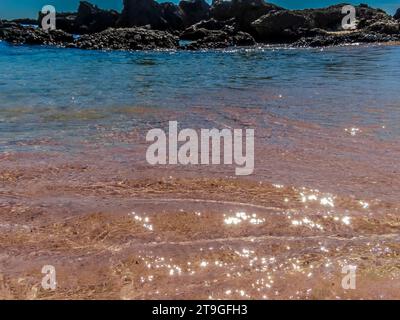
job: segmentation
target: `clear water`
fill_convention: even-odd
[[[245,49],[203,52],[111,52],[89,51],[32,46],[12,46],[0,41],[0,128],[2,144],[36,135],[56,134],[62,127],[64,135],[75,132],[76,128],[89,128],[91,124],[125,120],[134,125],[141,125],[140,115],[122,112],[123,108],[135,106],[158,108],[180,112],[194,106],[223,111],[225,107],[260,108],[273,115],[333,127],[341,126],[350,122],[359,125],[377,125],[392,128],[381,135],[390,138],[397,138],[400,133],[400,91],[400,46],[368,46],[319,49],[285,49],[281,48]]]
[[[6,280],[0,295],[17,292],[21,299],[32,298],[39,271],[49,261],[57,267],[60,288],[37,298],[53,298],[172,299],[181,297],[197,299],[326,299],[351,298],[398,299],[399,266],[400,114],[400,46],[373,46],[293,50],[276,48],[204,52],[101,52],[39,47],[12,47],[0,42],[0,222],[2,255],[0,269]],[[233,166],[150,166],[145,159],[147,145],[142,131],[166,124],[167,120],[178,120],[182,127],[256,128],[255,171],[251,177],[235,177]],[[357,290],[344,291],[342,287],[342,266],[357,265]]]

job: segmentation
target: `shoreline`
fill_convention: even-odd
[[[71,47],[67,47],[59,45],[52,45],[40,44],[36,45],[30,44],[19,44],[11,43],[0,39],[0,43],[3,42],[10,46],[20,47],[20,46],[44,48],[64,49],[66,50],[70,49],[75,50],[90,51],[94,51],[107,53],[114,52],[129,52],[133,53],[138,52],[191,52],[195,53],[208,52],[228,52],[234,50],[248,50],[252,51],[263,50],[292,50],[299,49],[297,50],[321,49],[353,47],[384,46],[400,46],[400,40],[393,40],[382,42],[362,42],[346,43],[317,46],[296,46],[286,43],[257,43],[251,46],[235,46],[220,48],[187,49],[183,48],[169,49],[161,49],[163,48],[152,49],[89,49]]]
[[[109,11],[101,9],[87,2],[81,2],[76,13],[58,13],[55,19],[59,26],[43,24],[44,14],[38,16],[38,27],[30,27],[16,22],[0,21],[0,39],[17,44],[43,44],[71,48],[109,50],[152,50],[167,49],[199,51],[205,49],[217,49],[263,45],[280,44],[296,47],[322,47],[361,43],[380,43],[400,41],[400,16],[396,15],[392,17],[380,9],[376,9],[363,4],[354,7],[354,21],[349,25],[344,24],[345,11],[343,5],[335,5],[317,9],[289,10],[260,0],[253,4],[250,0],[228,2],[217,0],[211,6],[203,0],[182,0],[179,5],[169,4],[159,4],[153,0],[143,0],[143,4],[137,3],[138,0],[126,0],[121,14],[113,10]],[[182,41],[189,42],[182,45]]]

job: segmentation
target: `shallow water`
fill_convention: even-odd
[[[0,82],[2,131],[11,132],[21,125],[27,125],[26,130],[35,133],[39,123],[47,128],[56,128],[62,124],[77,124],[80,120],[90,122],[105,121],[121,117],[136,118],[123,110],[115,116],[115,109],[134,106],[164,108],[182,111],[194,106],[223,110],[224,106],[246,108],[256,107],[278,116],[334,127],[350,123],[357,125],[387,125],[386,135],[397,137],[400,132],[397,124],[399,120],[398,96],[400,49],[396,46],[347,47],[320,49],[244,49],[204,52],[106,52],[74,50],[40,47],[12,46],[0,42]]]
[[[318,49],[263,48],[200,52],[105,52],[39,47],[11,46],[0,42],[0,255],[0,297],[32,298],[233,298],[237,299],[400,298],[399,229],[400,113],[400,46],[358,46]],[[254,128],[256,132],[255,173],[247,178],[235,178],[233,166],[150,166],[145,159],[147,129],[166,128],[171,120],[177,120],[181,128]],[[41,265],[54,264],[58,268],[60,288],[51,294],[40,289]],[[341,286],[341,267],[349,264],[358,265],[358,290],[346,291]]]

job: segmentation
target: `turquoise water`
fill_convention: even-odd
[[[274,116],[334,127],[350,123],[357,125],[383,125],[392,128],[384,132],[387,138],[397,138],[400,133],[400,46],[368,46],[319,49],[289,49],[279,48],[245,49],[203,52],[113,52],[89,51],[32,46],[12,46],[0,41],[0,129],[2,146],[27,137],[56,135],[62,127],[63,135],[74,134],[77,128],[84,130],[100,123],[112,123],[116,121],[127,126],[141,126],[144,115],[125,111],[130,107],[154,108],[176,113],[189,111],[191,107],[199,107],[223,114],[225,107],[237,107],[251,112],[252,108],[260,109]],[[196,117],[188,121],[196,122]]]

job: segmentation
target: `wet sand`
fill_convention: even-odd
[[[256,128],[256,169],[253,176],[236,178],[232,166],[171,166],[151,167],[144,160],[146,145],[142,131],[98,128],[95,139],[82,139],[76,149],[63,149],[66,144],[47,138],[33,140],[25,144],[37,147],[37,151],[6,151],[1,153],[0,172],[0,298],[15,299],[400,299],[400,222],[398,192],[400,185],[398,178],[400,146],[396,141],[378,139],[376,133],[384,128],[375,126],[352,130],[350,124],[339,128],[325,128],[317,125],[275,117],[255,108],[252,113],[237,108],[226,108],[221,119],[200,108],[193,108],[191,116],[214,121],[208,125],[232,127],[251,126]],[[57,289],[52,292],[41,287],[43,265],[54,265],[57,273]],[[342,266],[357,265],[356,290],[342,289]],[[169,118],[176,119],[175,114],[157,118],[164,125]],[[49,151],[51,146],[63,147]]]

